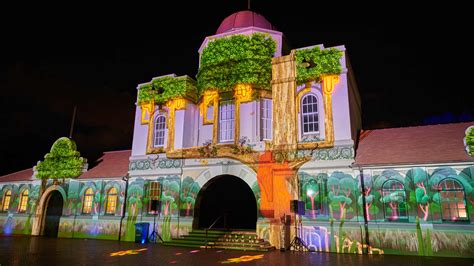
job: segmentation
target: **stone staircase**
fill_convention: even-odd
[[[228,249],[250,251],[267,251],[274,250],[275,246],[271,246],[269,242],[259,238],[254,231],[224,231],[210,230],[208,233],[208,239],[207,248]],[[162,245],[199,248],[206,248],[206,235],[205,230],[193,230],[187,235],[180,238],[174,238],[169,241],[165,241]]]

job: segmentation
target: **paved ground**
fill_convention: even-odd
[[[64,265],[68,266],[77,265],[182,265],[255,265],[337,265],[345,266],[354,265],[436,265],[451,266],[474,265],[474,259],[442,258],[426,258],[410,256],[376,255],[351,255],[322,253],[299,253],[275,251],[271,252],[251,252],[220,250],[209,250],[168,247],[155,244],[149,244],[121,243],[116,241],[69,239],[59,239],[39,237],[0,237],[0,266],[11,265]]]

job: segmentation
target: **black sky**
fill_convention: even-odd
[[[79,151],[93,163],[101,151],[131,149],[136,85],[157,76],[173,73],[195,77],[198,65],[198,49],[205,37],[214,34],[223,19],[234,12],[246,9],[247,1],[228,0],[211,2],[173,2],[151,6],[140,6],[127,3],[103,7],[91,6],[33,6],[12,9],[10,16],[2,19],[3,35],[0,53],[1,122],[0,137],[0,175],[31,167],[46,154],[57,137],[68,136],[73,106],[78,105],[76,125],[73,138],[77,141]],[[309,5],[312,1],[286,1],[279,4],[274,1],[253,0],[252,9],[262,14],[286,36],[292,49],[321,43],[327,46],[346,45],[362,98],[363,127],[367,129],[474,120],[474,90],[468,78],[471,74],[469,65],[471,44],[467,39],[471,33],[468,9],[452,4],[417,6],[401,2],[362,6],[332,2]]]

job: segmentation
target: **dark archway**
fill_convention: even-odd
[[[59,224],[63,209],[63,198],[60,192],[55,190],[50,193],[44,212],[45,213],[44,218],[44,226],[43,235],[49,237],[57,237],[58,233]]]
[[[222,175],[214,178],[204,185],[198,194],[194,212],[193,228],[208,228],[218,217],[222,216],[212,228],[219,229],[256,229],[257,215],[257,206],[255,196],[248,184],[241,179],[237,177],[229,175]]]

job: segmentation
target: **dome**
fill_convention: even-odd
[[[244,11],[241,11],[234,13],[223,20],[218,29],[216,33],[217,34],[225,33],[226,32],[235,30],[240,28],[251,27],[256,27],[273,30],[275,29],[267,19],[261,15],[255,12],[248,10]]]

